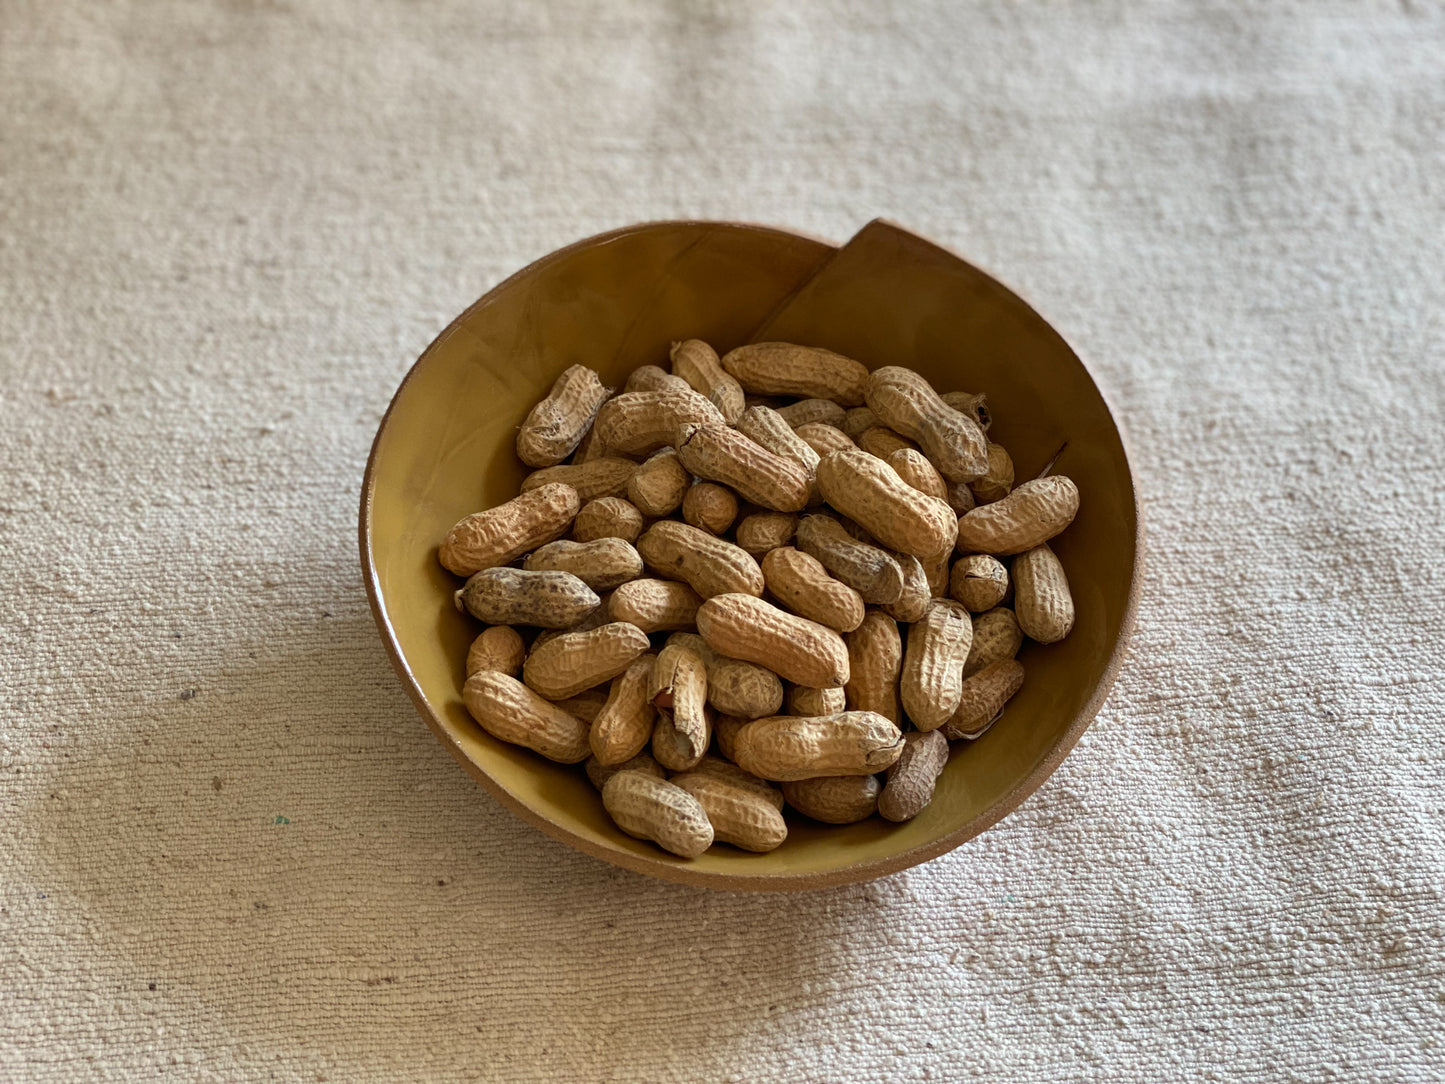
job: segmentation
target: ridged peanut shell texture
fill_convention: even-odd
[[[697,477],[727,485],[746,500],[772,511],[797,512],[806,506],[812,486],[810,474],[795,461],[770,451],[736,430],[720,424],[685,424],[674,432],[679,458],[684,467]]]
[[[835,452],[819,460],[816,477],[820,494],[834,509],[853,519],[887,547],[917,556],[932,556],[945,549],[956,536],[958,520],[945,501],[921,492],[905,482],[889,464],[861,450]]]
[[[1075,608],[1066,575],[1059,560],[1050,547],[1044,544],[1019,554],[1012,563],[1015,582],[1015,610],[1019,626],[1023,633],[1035,641],[1047,644],[1063,639],[1072,630],[1075,619]]]
[[[601,383],[596,372],[582,365],[573,365],[559,375],[546,398],[538,402],[528,414],[518,433],[516,445],[518,457],[527,465],[540,468],[557,464],[571,454],[593,422],[597,411],[610,393]]]
[[[468,516],[453,527],[440,546],[439,558],[444,567],[458,575],[469,576],[484,569],[504,565],[530,550],[560,537],[570,527],[580,508],[578,492],[568,484],[545,485],[516,497],[494,508]]]
[[[697,799],[681,788],[640,771],[619,771],[607,780],[602,789],[603,805],[618,827],[630,835],[655,842],[666,850],[681,857],[693,859],[712,845],[714,833],[705,811]]]
[[[857,406],[863,402],[868,380],[868,370],[859,362],[828,350],[783,342],[764,342],[737,347],[722,358],[723,367],[737,378],[747,392],[768,395],[784,395],[831,400],[843,406]]]
[[[903,749],[903,736],[896,726],[877,713],[854,711],[819,717],[774,716],[756,720],[742,728],[733,740],[737,764],[760,778],[781,782],[826,776],[855,776],[883,771],[897,760]]]
[[[706,600],[697,612],[697,627],[708,646],[718,653],[766,666],[783,678],[796,684],[814,687],[843,686],[849,679],[849,662],[846,647],[838,632],[816,622],[788,613],[752,595],[732,593],[720,595]]]
[[[917,442],[929,459],[944,477],[952,481],[971,481],[986,474],[988,467],[987,441],[982,430],[973,418],[952,408],[940,398],[925,378],[905,368],[890,365],[874,371],[869,378],[866,391],[867,404],[884,424],[903,436]]]
[[[670,355],[674,374],[684,379],[694,390],[703,395],[716,407],[729,425],[735,424],[745,408],[745,393],[737,380],[723,369],[717,354],[710,345],[700,340],[692,339],[672,344]]]
[[[1013,555],[1042,544],[1062,532],[1073,520],[1079,508],[1079,492],[1073,481],[1064,475],[1052,475],[1023,482],[1001,499],[978,507],[958,518],[957,547],[963,553],[976,552],[995,555]]]
[[[463,688],[463,699],[471,715],[481,727],[501,741],[524,746],[552,760],[569,764],[581,762],[590,754],[589,723],[545,699],[516,679],[495,671],[479,671],[468,678]]]

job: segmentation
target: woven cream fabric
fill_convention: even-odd
[[[0,1078],[8,1080],[1108,1081],[1420,1081],[1445,1078],[1445,757],[1445,471],[1445,10],[1429,0],[1253,4],[508,3],[233,0],[91,4],[11,0],[0,6],[0,690]],[[1087,358],[1127,429],[1146,499],[1150,559],[1132,655],[1097,723],[1051,781],[1000,826],[941,860],[869,885],[792,897],[715,895],[640,878],[576,854],[523,825],[472,783],[416,718],[378,643],[357,572],[354,518],[363,463],[380,414],[410,362],[451,317],[513,269],[576,238],[642,219],[697,216],[776,222],[840,241],[878,214],[957,249],[1022,291]]]

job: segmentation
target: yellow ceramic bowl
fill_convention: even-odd
[[[425,722],[462,764],[502,803],[553,837],[601,859],[662,878],[727,889],[798,889],[870,879],[933,858],[969,839],[1011,811],[1057,767],[1098,711],[1117,672],[1133,616],[1140,569],[1141,536],[1133,477],[1111,413],[1081,361],[1040,316],[1004,286],[948,252],[886,223],[873,222],[842,248],[780,230],[728,223],[661,222],[624,229],[576,243],[527,267],[482,297],[427,348],[397,392],[375,438],[363,485],[360,528],[362,566],[374,614],[393,663]],[[491,738],[471,720],[461,700],[465,653],[477,626],[451,604],[458,582],[437,563],[437,544],[457,519],[515,496],[525,469],[514,455],[515,429],[560,371],[576,362],[592,366],[608,385],[621,385],[632,367],[665,361],[670,341],[700,337],[722,352],[754,339],[778,339],[832,348],[874,367],[890,364],[915,368],[941,390],[986,391],[995,421],[990,435],[1011,450],[1020,478],[1032,477],[1067,443],[1055,469],[1078,483],[1082,507],[1075,523],[1053,543],[1072,584],[1079,619],[1061,644],[1023,648],[1026,682],[999,722],[977,742],[957,744],[930,806],[912,822],[830,827],[791,816],[789,839],[775,852],[756,856],[720,844],[696,860],[679,860],[622,833],[610,821],[580,766],[563,766]]]

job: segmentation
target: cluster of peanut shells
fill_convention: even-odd
[[[1025,637],[1049,644],[1071,631],[1075,610],[1063,569],[1047,543],[1073,520],[1079,492],[1069,478],[1053,473],[1016,485],[1009,453],[985,436],[991,422],[983,395],[937,392],[916,372],[895,366],[876,369],[823,349],[778,342],[743,345],[721,358],[702,340],[674,344],[670,370],[644,364],[616,395],[586,366],[568,368],[517,433],[517,455],[531,468],[518,497],[458,522],[439,548],[442,565],[466,580],[455,602],[485,625],[468,652],[463,700],[486,732],[562,763],[582,763],[617,826],[685,858],[719,842],[761,853],[786,839],[785,804],[814,820],[845,825],[873,815],[904,822],[927,806],[954,742],[975,740],[995,722],[1025,676],[1016,656]]]

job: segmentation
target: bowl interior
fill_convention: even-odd
[[[1094,383],[1066,343],[1029,307],[993,279],[943,250],[885,223],[872,223],[840,250],[787,232],[733,224],[674,222],[635,227],[578,243],[528,267],[478,301],[429,347],[399,390],[377,436],[363,492],[361,536],[368,591],[389,652],[427,723],[492,794],[537,826],[599,858],[672,879],[736,888],[803,888],[876,876],[939,854],[993,823],[1042,782],[1077,740],[1107,694],[1132,614],[1138,534],[1133,481],[1117,429]],[[1075,479],[1081,491],[1081,514],[1054,546],[1069,576],[1079,616],[1074,632],[1059,645],[1024,647],[1026,682],[999,723],[975,743],[958,743],[931,805],[916,820],[897,826],[874,820],[839,829],[792,818],[788,842],[768,855],[750,855],[720,845],[692,862],[676,859],[615,829],[579,767],[559,765],[490,737],[471,720],[461,700],[463,659],[477,625],[450,603],[457,581],[437,564],[437,543],[458,518],[513,497],[525,470],[513,454],[516,427],[561,370],[576,362],[592,366],[614,387],[638,364],[664,363],[670,341],[703,337],[721,352],[749,340],[774,338],[830,347],[874,367],[892,363],[917,369],[940,390],[986,391],[996,420],[990,434],[1011,450],[1020,479],[1033,476],[1067,443],[1055,469]]]

